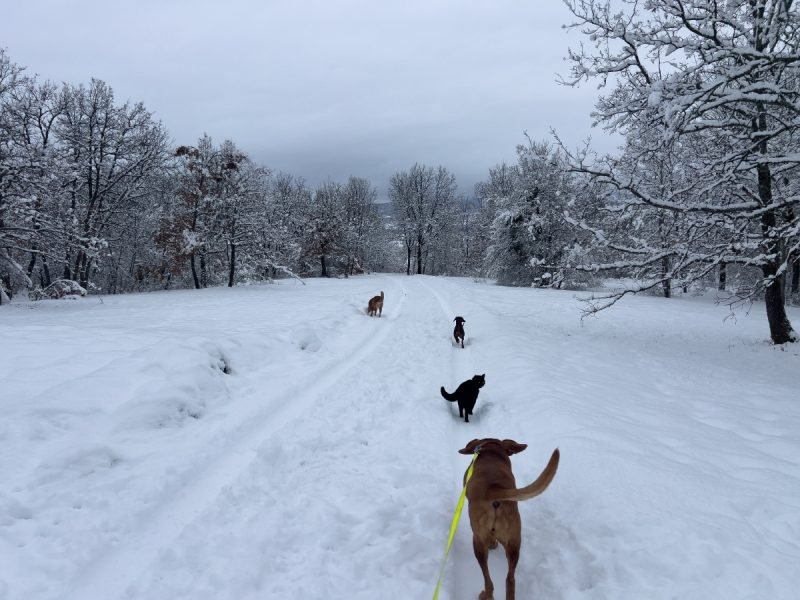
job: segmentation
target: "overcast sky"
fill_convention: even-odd
[[[590,134],[599,150],[613,150],[614,143],[602,130],[589,128],[597,90],[594,83],[575,89],[556,84],[556,74],[567,74],[566,48],[577,45],[580,37],[561,28],[571,17],[560,0],[279,0],[134,0],[124,3],[111,0],[5,0],[0,15],[0,45],[7,48],[11,60],[46,79],[81,84],[98,77],[112,86],[118,101],[142,101],[167,127],[176,144],[194,144],[205,131],[217,141],[229,138],[261,164],[305,177],[312,185],[329,178],[343,182],[350,174],[369,178],[384,196],[390,175],[414,164],[443,165],[455,174],[461,191],[467,194],[495,163],[514,160],[516,144],[523,142],[525,130],[534,139],[548,139],[551,126],[573,147]]]

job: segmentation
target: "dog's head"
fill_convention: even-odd
[[[463,454],[473,454],[477,449],[490,448],[501,449],[509,456],[521,452],[527,448],[527,444],[522,444],[510,439],[501,440],[493,438],[484,438],[482,439],[473,439],[462,449],[457,452]]]
[[[467,321],[463,318],[464,317],[458,316],[454,318],[454,321],[458,324],[456,325],[460,325],[466,322]]]
[[[481,388],[485,385],[485,374],[480,374],[482,375],[474,375],[472,379],[472,381],[476,383],[480,389]]]

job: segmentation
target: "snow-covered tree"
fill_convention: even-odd
[[[143,202],[151,196],[150,179],[163,165],[167,136],[141,104],[116,106],[110,86],[96,80],[88,88],[39,82],[14,65],[4,52],[0,52],[0,234],[0,277],[13,287],[47,287],[57,278],[78,279],[83,287],[91,280],[105,285],[111,282],[116,291],[131,220],[149,212]]]
[[[266,222],[267,170],[254,164],[232,141],[227,140],[217,147],[209,136],[203,135],[196,147],[182,146],[176,149],[176,197],[171,210],[163,219],[156,238],[173,270],[179,270],[188,262],[195,288],[206,287],[213,281],[223,281],[222,272],[229,287],[234,285],[238,262],[255,260],[261,240],[261,231]]]
[[[30,287],[30,281],[19,261],[20,254],[35,246],[35,230],[32,220],[33,207],[26,182],[26,172],[29,167],[23,128],[19,122],[20,98],[31,82],[25,75],[22,68],[12,62],[4,50],[0,47],[0,304],[7,300],[19,280],[25,287]]]
[[[749,295],[763,291],[772,341],[782,343],[796,339],[784,307],[784,279],[800,243],[797,214],[800,197],[795,193],[779,194],[776,181],[796,178],[800,164],[800,89],[797,76],[800,65],[800,17],[792,0],[618,0],[613,3],[596,0],[564,0],[577,20],[571,25],[587,35],[594,48],[569,51],[573,70],[566,83],[573,85],[593,78],[612,88],[598,100],[593,117],[607,128],[638,140],[635,156],[597,158],[583,151],[572,155],[573,168],[594,178],[602,186],[606,209],[623,215],[645,206],[664,216],[665,222],[683,221],[681,242],[665,248],[637,235],[637,229],[617,229],[614,236],[590,223],[575,221],[602,242],[629,256],[628,265],[656,264],[669,257],[670,263],[660,276],[595,301],[594,311],[612,305],[623,295],[654,287],[678,276],[686,282],[706,275],[724,263],[759,267],[761,276]],[[653,186],[652,163],[663,163],[668,155],[681,158],[679,185]],[[591,264],[591,268],[622,267],[624,260],[609,264]]]
[[[107,236],[127,211],[140,209],[134,201],[149,194],[149,176],[164,165],[167,149],[167,134],[141,103],[115,106],[113,90],[103,81],[92,80],[89,87],[66,85],[64,89],[64,110],[57,123],[58,135],[72,170],[65,187],[68,196],[65,211],[65,225],[68,229],[68,245],[63,263],[63,274],[66,279],[75,279],[85,288],[108,246]]]
[[[321,277],[328,277],[331,264],[339,262],[346,253],[346,245],[347,229],[343,186],[338,183],[329,181],[322,184],[314,191],[308,211],[303,245],[305,254],[319,261]]]
[[[286,173],[280,172],[267,179],[264,212],[264,219],[259,230],[259,253],[257,262],[260,266],[260,271],[264,278],[271,279],[282,273],[292,275],[299,270],[299,261],[301,256],[304,225],[311,202],[312,195],[304,180]]]
[[[64,151],[55,129],[64,109],[64,94],[52,83],[40,83],[30,78],[17,97],[12,115],[19,133],[21,143],[18,148],[24,164],[21,174],[22,189],[28,202],[27,222],[30,226],[26,273],[27,277],[36,279],[39,287],[44,288],[52,283],[50,264],[64,255],[66,243],[63,215],[64,198],[63,189],[72,172],[68,157]]]
[[[377,191],[366,178],[350,177],[347,182],[342,188],[346,227],[344,244],[345,254],[345,263],[344,270],[346,275],[362,272],[368,267],[376,241],[375,231],[381,226],[376,207]]]
[[[215,202],[217,202],[215,234],[220,243],[224,248],[228,272],[227,285],[233,287],[236,275],[237,261],[251,262],[258,259],[258,253],[254,252],[257,241],[259,229],[263,226],[264,209],[264,198],[266,194],[266,179],[270,172],[265,168],[254,164],[246,154],[240,151],[232,141],[226,139],[220,150],[220,156],[223,166],[221,179],[217,182]]]
[[[446,238],[442,244],[444,257],[443,272],[455,274],[476,276],[481,274],[490,232],[484,217],[480,198],[461,195],[457,199],[452,209],[452,226],[448,228]]]
[[[207,258],[214,219],[213,208],[210,200],[218,167],[218,150],[209,136],[205,135],[198,142],[197,146],[180,146],[175,150],[174,185],[175,200],[165,213],[156,236],[156,242],[161,249],[164,257],[163,270],[176,276],[187,264],[190,269],[194,288],[199,289],[208,285]]]
[[[498,205],[507,202],[515,188],[517,173],[516,167],[503,162],[490,169],[487,180],[479,182],[475,185],[475,195],[480,204],[477,220],[478,220],[476,237],[479,241],[481,260],[481,274],[487,274],[490,269],[487,253],[491,244],[492,226],[498,209]]]
[[[491,242],[486,253],[486,269],[489,275],[497,278],[498,282],[505,285],[528,285],[560,286],[564,278],[563,270],[566,253],[574,238],[566,226],[563,213],[572,193],[561,155],[549,145],[528,140],[527,144],[517,146],[518,162],[512,167],[503,164],[490,172],[490,179],[481,186],[487,203],[494,208],[494,214],[491,229]]]

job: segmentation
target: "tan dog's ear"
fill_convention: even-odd
[[[457,452],[464,454],[473,454],[475,450],[481,442],[482,440],[477,439],[473,439],[462,449]]]
[[[505,450],[509,456],[513,455],[517,453],[521,452],[527,448],[527,444],[520,444],[513,440],[509,439],[502,440],[502,445]]]

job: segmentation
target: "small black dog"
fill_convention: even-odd
[[[480,375],[476,375],[471,379],[461,383],[453,394],[449,394],[442,385],[441,390],[441,395],[447,400],[451,402],[458,401],[459,413],[459,417],[464,417],[466,423],[470,421],[468,417],[472,412],[474,407],[480,390],[485,384],[485,374]]]
[[[465,334],[463,324],[466,322],[464,318],[460,316],[456,316],[454,320],[456,323],[453,334],[456,344],[461,343],[461,347],[464,348],[464,340]]]

